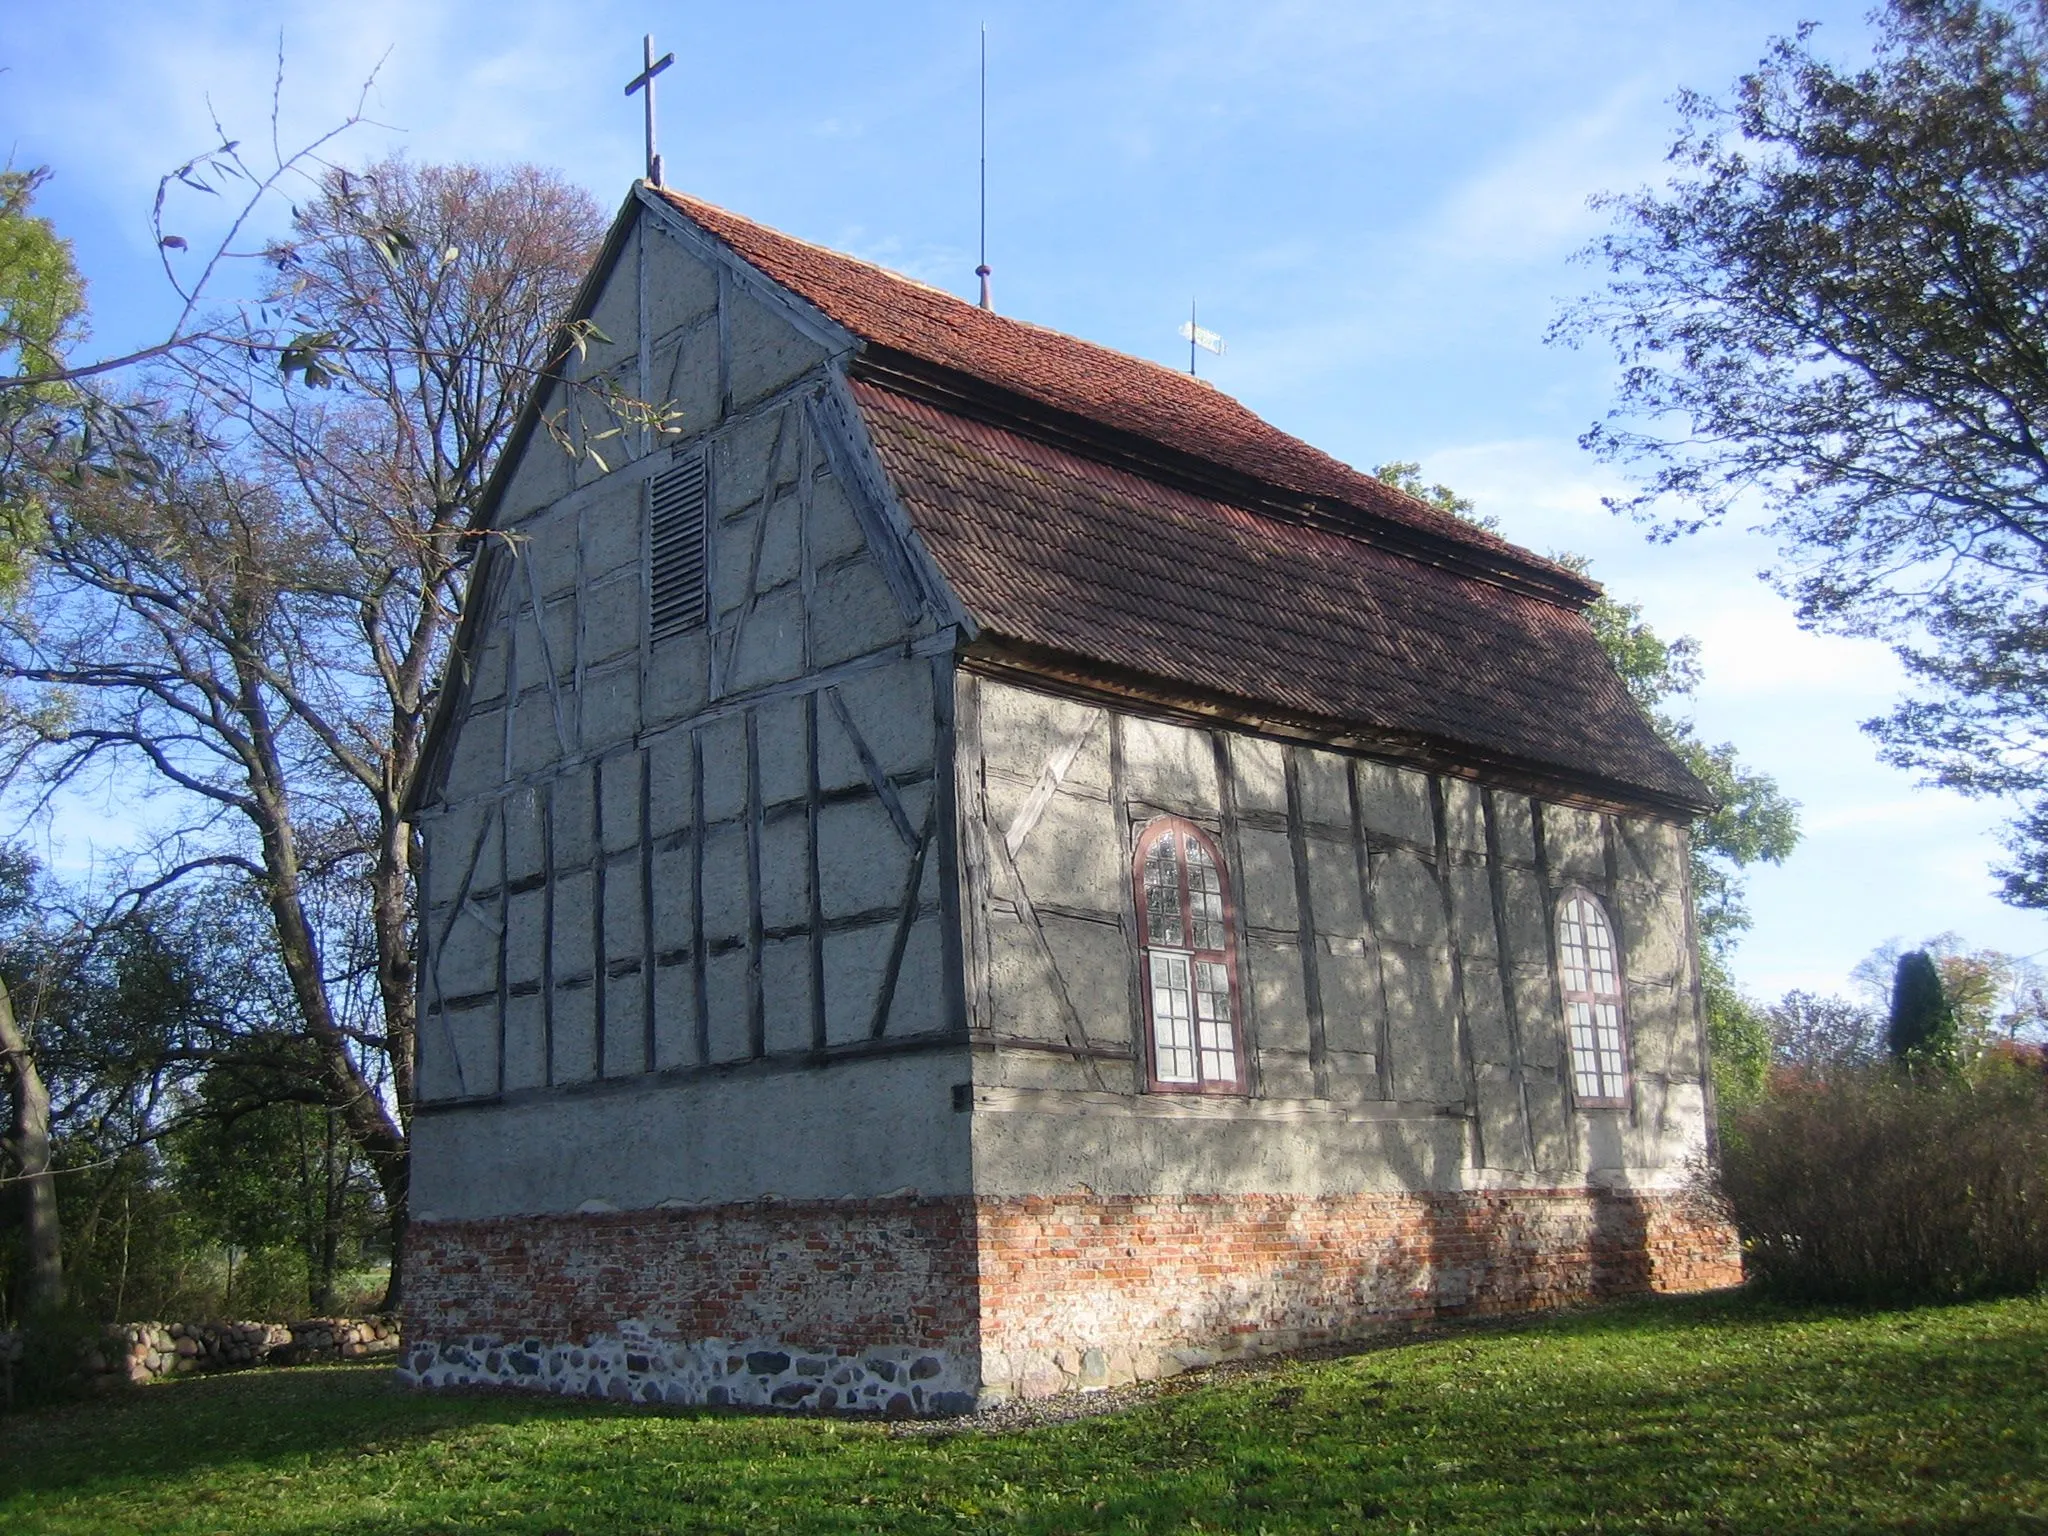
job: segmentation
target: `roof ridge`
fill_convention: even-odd
[[[1024,328],[1067,345],[1077,345],[1160,372],[1176,382],[1190,380],[1249,412],[1250,408],[1215,383],[1148,358],[1020,316],[983,308],[975,301],[857,254],[786,232],[699,197],[665,187],[653,189],[684,211],[702,210],[722,218],[747,225],[779,239],[806,248],[832,260],[857,264],[893,281],[902,282],[961,306],[964,310],[1002,324]]]
[[[1598,585],[1544,557],[1417,498],[1273,425],[1233,395],[1163,364],[1018,317],[1003,315],[865,259],[785,233],[709,202],[668,188],[650,188],[671,208],[859,339],[961,374],[1294,495],[1325,498],[1374,519],[1525,568],[1538,580],[1594,596]]]

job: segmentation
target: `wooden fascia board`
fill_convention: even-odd
[[[1280,740],[1320,745],[1600,811],[1688,822],[1717,807],[1710,794],[1694,801],[1601,776],[1581,774],[1423,734],[1368,729],[1352,722],[1310,717],[1227,696],[1210,694],[1072,655],[986,635],[957,652],[959,665],[970,671],[1094,704],[1131,709],[1196,727],[1222,726]]]
[[[1209,499],[1224,501],[1280,520],[1339,534],[1411,559],[1579,612],[1603,591],[1597,583],[1560,570],[1531,566],[1452,540],[1400,525],[1348,502],[1287,491],[1242,472],[1043,403],[969,375],[872,342],[847,364],[851,375],[948,411],[1002,428]]]
[[[835,473],[847,482],[848,493],[872,504],[879,527],[862,522],[870,541],[887,541],[889,551],[877,550],[878,560],[894,586],[896,567],[900,564],[921,605],[940,628],[954,628],[970,640],[979,634],[979,625],[944,574],[904,506],[871,439],[843,369],[834,368],[814,407],[814,423]]]

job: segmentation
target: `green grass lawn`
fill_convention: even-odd
[[[1019,1432],[893,1437],[881,1426],[840,1421],[629,1409],[546,1398],[413,1396],[372,1367],[305,1368],[182,1381],[113,1400],[0,1418],[0,1533],[501,1531],[584,1535],[673,1531],[1431,1531],[2048,1532],[2048,1300],[1859,1314],[1783,1309],[1739,1298],[1629,1303],[1510,1329],[1478,1330],[1176,1390],[1124,1413]]]

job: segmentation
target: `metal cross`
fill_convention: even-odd
[[[646,180],[655,187],[663,186],[662,162],[656,148],[656,120],[654,78],[674,62],[674,52],[666,53],[657,61],[654,55],[654,45],[650,34],[644,37],[644,69],[623,90],[627,96],[644,89],[645,138],[646,142]]]

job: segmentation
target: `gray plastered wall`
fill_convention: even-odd
[[[1334,1193],[1349,1190],[1678,1184],[1705,1141],[1704,1064],[1688,933],[1686,831],[1670,820],[1616,816],[1331,750],[1154,718],[966,671],[957,682],[965,961],[973,1038],[975,1186],[982,1193]],[[1201,1097],[1148,1090],[1131,855],[1147,821],[1178,815],[1209,832],[1226,860],[1234,906],[1240,1024],[1249,1059],[1244,1093]],[[1590,889],[1608,910],[1623,948],[1632,1049],[1631,1106],[1620,1111],[1573,1104],[1553,936],[1554,904],[1569,887]]]
[[[505,483],[439,788],[418,817],[426,858],[415,1190],[420,1209],[446,1217],[704,1200],[963,1190],[967,1124],[949,1094],[968,1075],[943,920],[951,827],[942,825],[941,771],[953,640],[929,606],[907,601],[878,565],[887,524],[873,488],[830,400],[846,346],[691,233],[647,212],[629,234],[591,312],[603,334],[571,372],[638,394],[642,360],[677,432],[605,435],[590,392],[556,390],[559,433],[535,433]],[[655,641],[649,630],[648,481],[685,454],[707,460],[707,623]]]

